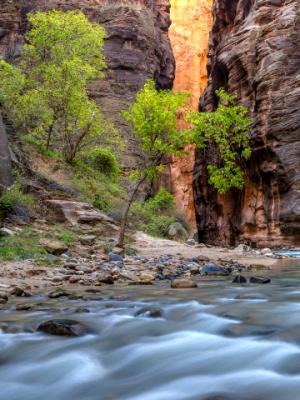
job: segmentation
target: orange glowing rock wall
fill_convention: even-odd
[[[207,53],[209,34],[212,23],[212,6],[213,0],[171,0],[171,16],[172,24],[169,33],[176,62],[176,75],[174,85],[174,90],[191,92],[191,107],[194,111],[198,109],[199,99],[207,84]],[[190,224],[191,228],[195,228],[195,217],[193,187],[194,149],[191,147],[189,155],[173,160],[169,166],[168,186],[175,196],[178,211],[183,214]]]

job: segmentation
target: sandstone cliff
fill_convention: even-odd
[[[105,55],[108,66],[105,79],[94,84],[91,88],[91,94],[103,108],[105,114],[112,119],[116,126],[122,133],[124,141],[128,142],[128,127],[119,115],[120,110],[127,108],[147,79],[155,79],[158,88],[171,88],[173,83],[175,67],[174,58],[167,34],[170,23],[169,8],[169,0],[72,0],[68,1],[56,0],[50,0],[46,2],[42,0],[3,0],[0,11],[0,55],[10,58],[15,55],[27,29],[26,14],[31,11],[38,10],[46,10],[54,8],[66,10],[80,9],[92,20],[99,23],[105,27],[108,35],[105,47]],[[134,142],[129,142],[129,148],[124,150],[122,157],[123,166],[130,169],[142,160]]]
[[[174,89],[178,91],[187,91],[191,93],[191,101],[190,108],[197,111],[199,98],[207,84],[207,53],[209,34],[211,27],[212,18],[211,14],[212,0],[171,0],[171,16],[172,24],[170,28],[169,34],[176,62],[176,74],[174,84]],[[165,185],[171,190],[175,197],[177,208],[181,214],[185,216],[191,227],[195,227],[195,213],[193,187],[193,174],[195,155],[195,150],[191,146],[190,154],[182,157],[173,159],[166,172]]]
[[[213,26],[210,41],[209,60],[208,64],[209,80],[208,88],[202,100],[202,107],[213,109],[216,105],[215,90],[221,86],[238,95],[239,99],[250,108],[253,118],[253,125],[251,135],[253,154],[246,168],[248,178],[243,192],[232,192],[225,196],[219,196],[207,183],[206,166],[214,155],[212,148],[208,153],[197,152],[195,171],[194,170],[197,220],[201,240],[226,244],[234,244],[239,241],[245,241],[258,246],[279,246],[300,244],[300,115],[299,111],[300,97],[299,55],[300,47],[300,4],[298,0],[216,0],[213,13]]]
[[[12,177],[11,164],[8,145],[6,133],[4,125],[2,119],[1,115],[0,118],[0,194],[2,193],[5,188],[9,187],[12,183]]]

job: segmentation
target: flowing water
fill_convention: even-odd
[[[113,296],[92,294],[88,300],[48,300],[43,295],[29,300],[35,304],[34,311],[15,312],[14,306],[0,312],[0,326],[5,326],[9,333],[0,332],[0,400],[227,400],[300,400],[300,260],[296,259],[270,273],[273,282],[268,285],[234,286],[229,279],[213,279],[201,282],[198,289],[182,290],[171,290],[164,286],[123,289]],[[78,338],[59,337],[33,332],[37,325],[50,317],[71,318],[80,321],[91,329],[91,334]],[[89,313],[73,313],[79,305],[88,309]],[[151,317],[147,310],[154,310],[156,318]]]

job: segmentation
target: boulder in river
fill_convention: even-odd
[[[99,276],[99,281],[100,283],[109,284],[114,284],[114,279],[112,275],[111,275],[105,274],[107,275],[103,275]]]
[[[259,284],[266,284],[271,282],[271,279],[269,277],[263,276],[252,276],[254,277],[250,277],[250,283]]]
[[[83,325],[79,322],[74,320],[60,319],[52,319],[54,320],[49,320],[42,323],[38,326],[37,330],[43,332],[53,335],[68,336],[82,336],[88,333],[88,329]]]
[[[52,299],[60,298],[61,297],[65,297],[69,296],[69,293],[64,290],[60,289],[53,291],[48,294],[48,297]]]
[[[31,297],[31,293],[27,291],[20,287],[14,287],[12,291],[11,290],[11,294],[16,296],[19,297]]]
[[[29,303],[20,303],[22,304],[17,304],[16,307],[16,311],[27,311],[32,309],[33,305]]]
[[[159,318],[162,316],[162,312],[160,309],[154,308],[143,308],[139,310],[135,313],[135,316],[147,317],[154,318]]]
[[[225,268],[213,263],[209,263],[205,265],[200,269],[200,271],[201,275],[205,275],[222,276],[226,276],[230,274],[230,272]]]
[[[243,284],[247,283],[247,279],[243,276],[242,275],[238,275],[233,279],[232,283],[239,284]]]
[[[171,281],[171,288],[179,289],[196,288],[198,287],[197,283],[195,281],[188,279],[176,279]]]

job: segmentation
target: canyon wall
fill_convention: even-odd
[[[7,188],[11,185],[13,181],[12,178],[12,173],[10,156],[6,132],[1,115],[0,116],[0,194]]]
[[[211,27],[212,18],[211,14],[212,0],[171,0],[171,16],[172,24],[169,31],[170,38],[176,62],[176,72],[174,84],[174,90],[181,91],[187,91],[191,93],[190,109],[197,110],[200,95],[206,87],[207,83],[207,53],[209,34]],[[189,147],[189,154],[181,157],[172,159],[168,167],[164,181],[165,186],[174,194],[178,211],[185,217],[191,228],[196,227],[193,186],[193,175],[195,156],[195,151],[193,147]]]
[[[210,41],[208,65],[209,79],[208,87],[201,101],[201,109],[213,110],[217,105],[215,90],[222,86],[232,93],[236,94],[241,102],[249,107],[253,120],[251,134],[252,156],[245,169],[247,176],[244,191],[232,191],[224,196],[218,195],[207,183],[207,165],[215,156],[213,147],[204,153],[197,150],[194,174],[197,223],[201,241],[233,245],[241,241],[257,246],[281,246],[300,245],[300,77],[299,73],[300,59],[300,0],[216,0],[213,12],[213,26]]]
[[[110,118],[119,130],[126,145],[121,153],[121,161],[124,168],[132,169],[144,161],[135,143],[129,139],[129,128],[119,114],[121,110],[126,109],[147,79],[155,79],[158,88],[171,88],[174,80],[175,66],[174,58],[168,37],[168,30],[171,22],[169,12],[170,8],[169,0],[71,0],[67,1],[57,0],[2,0],[0,12],[0,55],[12,59],[18,51],[27,28],[26,14],[31,11],[40,10],[58,9],[65,10],[81,10],[93,21],[103,25],[107,32],[107,37],[104,51],[108,67],[105,79],[94,83],[90,88],[91,94],[102,107],[105,115]]]

